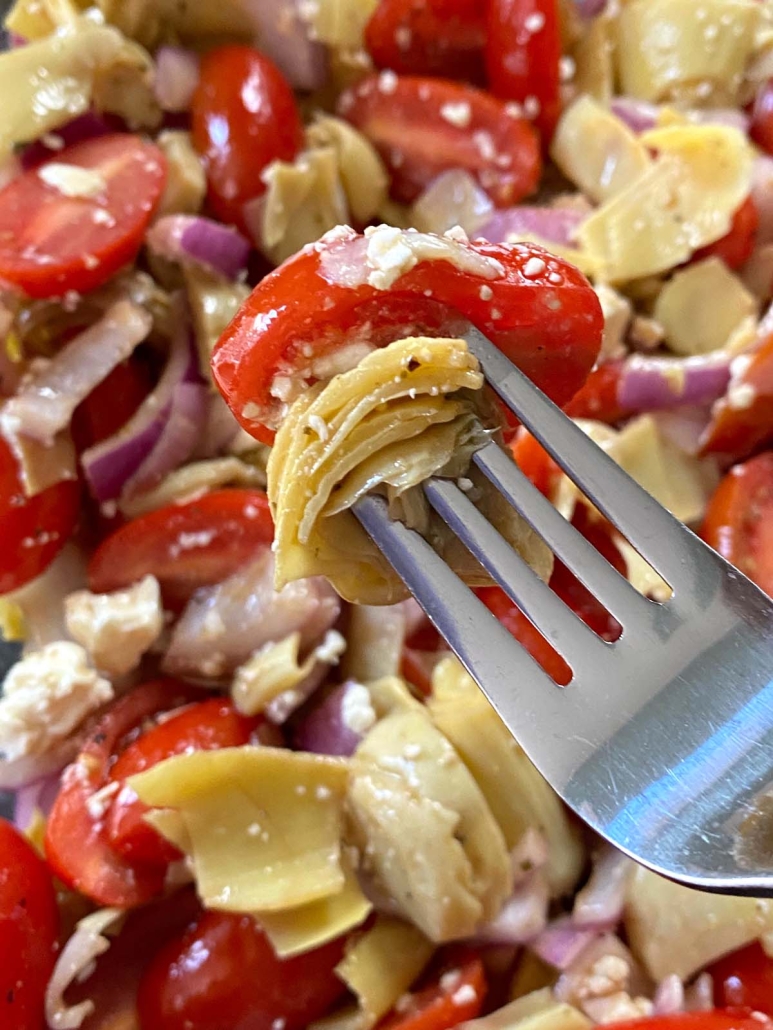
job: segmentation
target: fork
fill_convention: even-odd
[[[494,441],[473,454],[473,462],[623,627],[616,642],[603,641],[573,613],[512,549],[453,481],[435,477],[422,486],[428,502],[573,670],[571,683],[559,688],[418,533],[389,518],[384,498],[367,494],[354,507],[355,515],[480,687],[532,761],[567,804],[601,836],[641,864],[678,882],[718,893],[773,896],[773,796],[765,797],[773,788],[773,602],[638,486],[480,332],[472,328],[464,337],[490,385],[598,509],[670,585],[673,596],[665,603],[644,598],[551,504]]]

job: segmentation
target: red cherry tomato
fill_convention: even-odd
[[[770,1030],[773,1025],[770,1020],[751,1014],[747,1015],[735,1010],[716,1009],[710,1012],[693,1011],[671,1015],[658,1016],[615,1023],[605,1024],[610,1030]]]
[[[773,452],[767,452],[731,469],[719,485],[709,504],[700,534],[705,541],[773,598]]]
[[[387,292],[367,284],[366,240],[352,232],[335,241],[304,250],[267,277],[255,289],[218,342],[212,364],[214,377],[237,420],[257,438],[270,443],[281,414],[281,405],[272,389],[280,376],[285,384],[289,375],[367,336],[377,346],[408,335],[452,335],[464,330],[465,319],[478,327],[513,361],[558,403],[565,403],[582,384],[598,353],[603,323],[599,301],[583,276],[572,266],[532,245],[502,246],[479,240],[461,245],[472,254],[497,259],[505,269],[502,278],[487,280],[444,261],[422,261],[397,279]],[[351,274],[361,269],[363,286],[346,286],[332,281],[333,271],[343,267]]]
[[[123,785],[126,779],[174,755],[196,751],[240,746],[249,743],[262,721],[240,715],[228,699],[212,698],[190,706],[144,733],[118,756],[110,771],[109,780]],[[127,785],[123,787],[112,803],[106,818],[107,835],[113,847],[130,862],[164,866],[181,857],[180,853],[157,833],[143,818],[148,809]]]
[[[492,612],[556,682],[563,686],[571,681],[571,668],[499,587],[487,587],[475,591]],[[596,633],[604,640],[613,641],[620,637],[621,627],[599,602],[560,561],[556,561],[550,584],[552,590]],[[591,516],[584,505],[577,505],[572,523],[620,573],[626,575],[626,565],[612,537],[611,527]]]
[[[54,964],[59,925],[59,918],[55,893],[50,873],[31,845],[9,822],[0,819],[0,1024],[4,1030],[38,1030],[44,1026],[44,994]]]
[[[702,453],[714,453],[726,455],[733,459],[741,459],[773,441],[773,334],[772,332],[750,356],[744,372],[733,374],[731,387],[725,397],[716,402],[712,410],[712,419],[701,441]]]
[[[612,361],[598,366],[591,372],[586,382],[564,408],[566,414],[573,418],[591,419],[609,424],[613,424],[622,420],[633,412],[622,406],[618,399],[618,391],[622,366],[622,361]]]
[[[25,497],[16,460],[5,441],[0,438],[0,595],[13,591],[41,574],[55,558],[69,538],[76,524],[79,512],[80,487],[76,480],[62,481],[31,498]]]
[[[185,504],[173,504],[132,520],[105,539],[92,555],[88,571],[90,589],[98,593],[119,589],[137,581],[147,574],[155,574],[162,587],[165,603],[177,607],[183,605],[197,588],[221,582],[273,541],[273,526],[266,496],[262,491],[246,489],[222,489]]]
[[[553,499],[557,487],[563,475],[563,471],[537,440],[522,426],[517,432],[510,444],[512,455],[521,470],[540,491],[546,497]]]
[[[560,74],[561,42],[557,0],[489,0],[488,11],[486,62],[490,89],[495,96],[521,104],[527,116],[533,118],[546,148],[549,144],[560,114]]]
[[[486,996],[487,986],[482,961],[476,956],[469,956],[447,967],[433,979],[432,983],[410,995],[405,1008],[387,1017],[379,1026],[379,1030],[451,1030],[460,1024],[479,1016]]]
[[[748,261],[754,249],[759,221],[759,214],[754,201],[750,195],[734,214],[729,232],[722,238],[696,252],[691,260],[696,261],[712,256],[721,258],[730,269],[738,269]]]
[[[410,204],[442,171],[460,168],[476,178],[498,207],[513,205],[536,190],[541,174],[541,159],[536,133],[526,119],[510,113],[504,102],[477,88],[447,80],[382,73],[370,76],[340,96],[338,112],[369,138],[383,158],[391,173],[391,193],[396,200]]]
[[[484,77],[483,52],[486,37],[484,8],[479,0],[381,0],[365,29],[366,47],[377,67],[390,69],[400,74],[428,75],[481,83]]]
[[[262,53],[246,45],[229,45],[212,49],[201,58],[199,83],[191,102],[191,123],[193,143],[203,158],[207,174],[209,203],[218,218],[246,230],[242,208],[245,202],[261,195],[267,188],[261,177],[264,168],[274,160],[292,161],[302,146],[303,129],[293,91],[278,68]]]
[[[759,87],[753,104],[750,131],[751,138],[760,148],[769,154],[773,154],[773,80],[768,80]]]
[[[242,1030],[270,1030],[279,1024],[286,1030],[302,1030],[311,1022],[323,1016],[344,992],[344,986],[333,970],[343,956],[343,940],[337,940],[305,954],[284,960],[277,958],[267,938],[251,916],[207,910],[182,936],[168,944],[153,960],[141,982],[138,998],[139,1028],[143,1030],[220,1030],[226,1027]]]
[[[768,957],[759,943],[755,943],[730,954],[711,965],[708,970],[713,979],[716,1003],[724,1007],[750,1009],[773,1017],[773,961]]]
[[[100,905],[127,908],[143,904],[162,891],[166,868],[162,865],[135,866],[125,859],[113,848],[106,834],[104,820],[90,801],[95,792],[108,784],[111,761],[127,734],[158,713],[169,711],[200,696],[200,691],[167,679],[144,684],[118,700],[96,723],[76,762],[64,772],[61,788],[47,821],[45,843],[46,856],[52,872],[68,886],[79,891]]]
[[[118,269],[132,261],[140,248],[145,231],[166,183],[165,155],[155,145],[130,134],[112,134],[75,144],[59,152],[54,160],[22,174],[0,191],[0,277],[32,297],[41,298],[61,295],[70,290],[86,292],[108,281]],[[40,177],[54,164],[68,164],[93,173],[98,192],[84,196],[68,196]]]
[[[75,410],[72,421],[72,433],[75,446],[79,453],[113,435],[124,426],[136,411],[151,390],[151,381],[145,365],[135,358],[131,358],[116,367]]]

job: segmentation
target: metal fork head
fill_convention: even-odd
[[[662,605],[642,597],[562,517],[516,467],[511,458],[492,443],[475,455],[476,464],[622,625],[622,636],[612,644],[598,638],[538,579],[450,480],[430,480],[424,487],[429,502],[568,663],[574,672],[569,687],[559,688],[419,535],[390,520],[381,498],[365,497],[354,512],[544,775],[567,803],[611,843],[658,872],[698,887],[725,892],[773,894],[773,859],[767,867],[738,829],[773,782],[773,602],[655,502],[475,329],[466,337],[490,384],[591,500],[674,589],[672,598]]]

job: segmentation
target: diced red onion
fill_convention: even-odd
[[[757,210],[759,221],[757,233],[757,246],[773,242],[773,158],[765,155],[756,158],[753,167],[752,190],[751,195]]]
[[[579,927],[604,928],[613,928],[622,918],[627,883],[633,867],[630,859],[612,847],[607,847],[595,856],[591,875],[588,882],[575,897],[572,915],[573,922]]]
[[[694,982],[685,989],[685,1011],[712,1011],[714,1007],[714,982],[711,974],[704,972],[699,975]]]
[[[546,878],[541,871],[537,870],[516,886],[512,895],[505,903],[497,917],[480,928],[475,935],[475,943],[483,944],[510,945],[524,944],[534,940],[546,929],[549,900],[549,891]]]
[[[303,11],[303,0],[248,0],[249,11],[253,18],[259,38],[259,48],[276,63],[292,86],[300,90],[310,91],[321,88],[326,83],[328,72],[328,55],[325,47],[311,38],[311,26]]]
[[[122,128],[120,119],[88,111],[58,128],[55,132],[49,133],[28,145],[22,152],[20,156],[22,167],[26,170],[37,167],[46,160],[56,159],[57,152],[67,146],[118,131]]]
[[[665,977],[657,987],[653,1001],[655,1015],[672,1015],[684,1011],[685,995],[684,986],[680,977],[674,973]]]
[[[335,688],[301,721],[296,730],[294,740],[295,748],[313,753],[344,757],[350,757],[355,751],[363,737],[363,732],[353,728],[346,719],[347,707],[356,693],[367,689],[360,684],[350,681]]]
[[[563,916],[552,922],[532,943],[531,948],[543,961],[557,969],[562,970],[568,969],[582,953],[599,935],[598,931],[592,928],[577,927],[569,916]]]
[[[199,58],[197,54],[182,47],[170,46],[161,46],[155,56],[155,72],[154,93],[161,109],[167,112],[186,112],[190,107],[191,100],[199,81]]]
[[[471,236],[477,235],[481,226],[490,220],[494,212],[494,205],[489,196],[469,173],[461,169],[451,169],[442,173],[431,182],[417,200],[413,208],[416,226],[426,231],[442,234],[459,224]]]
[[[23,831],[29,827],[36,809],[40,810],[44,816],[47,816],[59,791],[60,783],[60,771],[51,775],[19,788],[15,794],[15,802],[13,819],[16,826]]]
[[[703,406],[687,406],[658,412],[653,416],[656,420],[662,435],[686,454],[695,456],[699,453],[702,437],[711,419],[711,405]]]
[[[216,457],[224,453],[240,433],[241,429],[219,392],[213,391],[208,391],[207,404],[207,411],[203,429],[194,457],[199,459]]]
[[[639,133],[654,128],[657,120],[658,110],[657,106],[648,102],[631,97],[621,96],[612,98],[611,109],[614,114],[629,126],[634,132]]]
[[[710,403],[723,395],[730,380],[730,357],[726,352],[718,351],[709,354],[683,358],[659,357],[635,354],[626,359],[623,363],[618,385],[618,401],[624,409],[634,412],[642,412],[672,408],[685,405],[698,405]]]
[[[68,427],[74,410],[115,367],[131,355],[133,351],[148,335],[153,321],[147,312],[127,300],[120,300],[111,306],[100,320],[81,333],[55,354],[41,370],[31,375],[4,407],[2,418],[3,434],[9,439],[13,436],[24,436],[51,448],[58,433]]]
[[[206,393],[179,389],[186,384],[201,385],[196,349],[188,323],[181,309],[177,320],[178,330],[171,342],[169,359],[157,386],[125,426],[115,435],[83,452],[81,462],[91,493],[100,502],[114,500],[120,496],[126,484],[143,469],[142,479],[146,480],[148,468],[161,477],[176,466],[170,465],[162,470],[160,457],[154,459],[153,451],[159,446],[167,459],[174,458],[177,465],[189,456],[194,447],[205,415]],[[191,431],[190,420],[198,410],[200,420],[196,435]],[[190,449],[181,459],[183,435],[190,445]],[[171,421],[174,425],[165,435],[165,430]],[[170,436],[176,446],[171,447]]]
[[[608,0],[575,0],[575,5],[581,17],[588,20],[594,18],[602,13],[606,9]]]
[[[540,207],[523,205],[497,211],[490,220],[483,225],[477,234],[493,243],[506,243],[523,233],[534,234],[542,240],[568,246],[573,246],[573,238],[578,227],[587,216],[585,212],[572,207]]]
[[[202,216],[192,215],[169,215],[158,220],[147,233],[146,242],[152,251],[168,260],[178,262],[194,262],[228,279],[235,279],[246,269],[251,247],[250,242],[236,229]]]
[[[750,118],[742,109],[729,107],[718,107],[716,108],[696,109],[690,116],[693,121],[699,124],[724,126],[738,129],[745,134],[749,132]]]

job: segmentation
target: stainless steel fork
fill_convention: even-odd
[[[643,864],[677,881],[716,892],[773,896],[773,793],[773,717],[773,602],[649,496],[552,403],[476,329],[465,337],[491,386],[586,495],[672,588],[672,599],[662,604],[641,596],[552,506],[494,442],[475,453],[474,463],[624,628],[614,644],[601,640],[537,577],[451,480],[435,478],[424,484],[426,499],[573,669],[572,683],[559,688],[417,533],[388,518],[384,499],[369,495],[355,505],[355,514],[482,689],[537,767],[571,808],[607,840]]]

